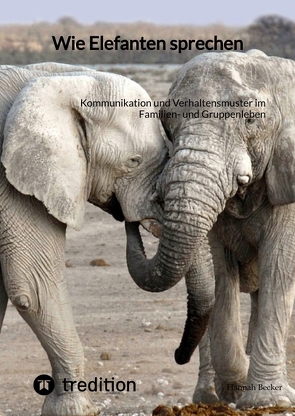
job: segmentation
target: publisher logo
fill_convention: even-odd
[[[35,391],[40,395],[46,395],[51,394],[55,387],[55,383],[53,379],[53,378],[48,375],[44,374],[42,374],[35,379],[33,385]]]

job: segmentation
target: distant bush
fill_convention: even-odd
[[[275,15],[268,15],[260,18],[253,24],[248,27],[249,39],[249,48],[257,48],[262,50],[269,55],[279,56],[292,59],[295,59],[295,23],[289,19]]]

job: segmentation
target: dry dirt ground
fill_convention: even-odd
[[[85,378],[87,382],[97,377],[125,381],[136,381],[136,391],[120,393],[96,392],[90,393],[93,400],[101,410],[102,415],[112,415],[123,413],[148,415],[159,404],[171,405],[189,403],[197,380],[198,362],[198,354],[195,353],[190,363],[184,366],[177,366],[173,359],[174,351],[180,340],[186,315],[186,296],[184,282],[180,282],[176,287],[167,292],[156,294],[144,292],[136,286],[128,275],[125,259],[125,236],[123,224],[115,221],[111,217],[88,203],[84,229],[79,232],[68,229],[66,255],[68,268],[66,268],[76,325],[85,351]],[[50,368],[46,355],[35,336],[13,307],[9,304],[0,339],[1,360],[0,367],[0,416],[38,416],[44,399],[33,391],[33,380],[40,374],[50,374]],[[120,71],[141,83],[154,99],[165,99],[174,72],[162,66],[153,71],[146,69],[120,68]],[[295,355],[294,322],[292,322],[288,345],[288,367],[290,383],[295,387],[295,378],[294,365]],[[249,297],[242,294],[243,322],[245,333],[249,310]],[[156,251],[157,240],[145,233],[145,243],[150,256]],[[107,265],[103,266],[90,266],[93,259],[103,259]]]

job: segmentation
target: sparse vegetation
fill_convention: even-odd
[[[92,25],[84,25],[69,17],[63,17],[55,23],[41,22],[28,25],[0,25],[0,64],[25,64],[34,62],[51,61],[79,64],[147,63],[151,64],[172,63],[184,63],[202,51],[192,50],[184,50],[181,54],[168,48],[164,50],[115,51],[107,50],[101,51],[91,50],[87,47],[83,50],[55,50],[52,37],[67,36],[75,36],[76,40],[81,39],[88,41],[90,36],[98,36],[102,35],[107,39],[114,39],[118,34],[123,39],[138,39],[142,36],[146,39],[164,39],[168,45],[171,39],[211,39],[215,35],[222,39],[242,39],[244,44],[244,50],[255,48],[261,49],[268,54],[295,59],[295,22],[276,15],[262,17],[248,27],[233,28],[221,25],[199,26],[162,26],[144,22],[139,22],[119,25],[114,23],[98,22]]]

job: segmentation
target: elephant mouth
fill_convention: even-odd
[[[161,237],[162,231],[162,226],[157,220],[153,219],[145,219],[141,221],[140,222],[140,223],[146,231],[151,232],[154,237],[159,238]]]
[[[118,221],[122,222],[125,220],[124,215],[122,211],[121,206],[114,193],[105,203],[98,203],[97,201],[90,198],[88,201],[96,206],[100,208],[104,211],[110,214]]]

